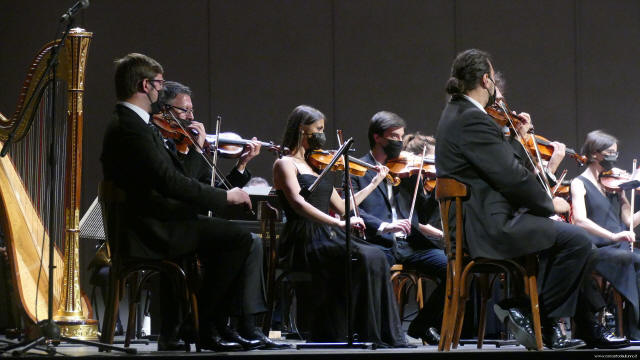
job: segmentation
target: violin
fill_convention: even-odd
[[[488,114],[502,127],[506,126],[511,127],[512,121],[514,124],[527,123],[528,119],[516,114],[516,112],[509,109],[505,101],[500,99],[500,103],[495,103],[485,108]],[[551,157],[554,151],[551,141],[539,135],[535,135],[535,140],[531,137],[523,143],[525,147],[531,154],[535,155],[536,151],[540,153],[541,158],[548,161]],[[574,150],[567,147],[564,152],[574,159],[581,166],[585,165],[587,161],[587,157],[579,154]]]
[[[606,192],[618,192],[622,190],[636,189],[640,187],[640,181],[633,179],[632,174],[630,174],[626,171],[618,168],[613,168],[610,170],[601,172],[598,177],[598,180]]]
[[[398,178],[406,178],[421,172],[425,178],[431,180],[436,178],[435,157],[425,157],[424,161],[422,161],[422,157],[403,150],[398,158],[387,160],[386,166],[389,168],[389,173]]]
[[[151,120],[158,128],[162,136],[167,139],[172,139],[176,145],[176,149],[182,153],[186,152],[188,147],[194,140],[193,138],[198,136],[197,130],[189,129],[184,123],[181,127],[175,120],[171,118],[169,114],[161,113],[152,115]]]
[[[307,156],[307,161],[314,167],[321,170],[327,167],[335,155],[336,150],[314,150]],[[372,170],[378,172],[378,168],[374,165],[368,163],[356,158],[349,156],[349,174],[360,177],[365,175],[367,170]],[[333,166],[332,170],[337,171],[344,171],[344,162],[342,158],[339,158]],[[386,179],[395,186],[399,185],[401,180],[397,177],[387,174]]]
[[[159,129],[163,137],[173,140],[176,146],[176,150],[185,153],[190,144],[195,143],[195,138],[200,134],[194,129],[188,128],[188,122],[183,120],[181,124],[176,123],[181,119],[175,119],[166,113],[152,115],[152,121]],[[218,145],[218,153],[225,158],[237,158],[242,154],[245,146],[253,140],[243,139],[240,135],[230,132],[220,133],[220,141]],[[256,141],[263,147],[274,152],[279,156],[286,155],[289,150],[271,142]],[[216,135],[206,135],[206,139],[202,149],[210,153],[215,149]]]
[[[240,135],[232,132],[224,132],[219,134],[218,153],[225,158],[238,158],[243,152],[245,146],[254,140],[243,139]],[[273,152],[279,156],[288,154],[289,149],[283,147],[272,142],[267,142],[256,140],[254,141],[261,145],[261,147]],[[206,142],[212,147],[216,142],[216,135],[208,135],[206,137]]]

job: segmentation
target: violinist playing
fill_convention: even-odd
[[[288,344],[275,343],[266,336],[256,326],[256,317],[266,311],[265,293],[263,277],[263,246],[261,238],[255,234],[251,234],[251,244],[249,250],[249,254],[243,264],[243,273],[241,279],[237,280],[242,284],[242,291],[237,294],[237,298],[231,301],[234,306],[231,315],[238,318],[237,330],[228,324],[236,322],[229,322],[223,319],[216,324],[218,332],[223,340],[239,344],[245,349],[263,348],[272,349],[289,348]],[[156,115],[172,121],[181,121],[185,129],[196,132],[190,134],[199,146],[192,144],[190,139],[182,139],[187,144],[175,144],[173,139],[164,139],[168,149],[174,153],[181,160],[187,174],[191,177],[200,181],[208,187],[211,182],[212,167],[203,159],[200,149],[204,148],[206,132],[203,124],[194,120],[194,109],[191,98],[192,93],[189,87],[176,82],[167,81],[163,90],[160,94],[160,100],[171,114]],[[247,145],[245,150],[240,156],[236,165],[229,173],[226,178],[232,187],[242,187],[250,180],[251,175],[246,166],[249,161],[260,153],[261,144],[256,141],[251,141]],[[222,182],[217,179],[216,187],[222,188]],[[169,295],[164,293],[163,298]],[[184,152],[178,151],[180,147]]]
[[[564,143],[553,141],[549,143],[553,150],[551,157],[547,160],[543,160],[543,168],[548,179],[551,183],[551,185],[555,185],[557,179],[555,175],[558,168],[565,156],[566,146]],[[531,139],[534,135],[532,133],[533,126],[532,119],[529,113],[523,112],[516,115],[517,119],[514,123],[516,130],[526,143],[531,143]],[[506,88],[506,81],[500,72],[495,72],[496,102],[504,101],[504,92]],[[515,136],[511,138],[515,141]],[[513,144],[519,147],[519,144]],[[508,131],[508,128],[504,130]]]
[[[397,187],[386,181],[380,183],[373,192],[359,205],[360,213],[367,227],[366,240],[381,248],[387,256],[389,267],[395,264],[402,264],[406,267],[439,278],[440,282],[421,311],[411,323],[407,334],[412,337],[422,339],[425,344],[437,345],[440,339],[439,333],[444,305],[446,270],[446,257],[441,247],[442,230],[419,222],[419,215],[430,216],[423,211],[428,199],[420,183],[415,203],[415,210],[410,219],[417,174],[403,179]],[[359,159],[372,164],[385,165],[389,160],[398,158],[401,154],[406,123],[401,117],[394,113],[386,111],[381,111],[373,115],[369,123],[368,132],[370,151]],[[369,170],[362,178],[353,178],[354,192],[365,187],[378,174]],[[437,206],[433,211],[440,212]]]
[[[637,251],[631,252],[630,243],[636,240],[635,232],[629,230],[630,218],[630,203],[622,190],[602,186],[601,176],[604,172],[612,169],[618,155],[617,138],[596,129],[588,134],[582,148],[582,154],[588,157],[588,165],[584,172],[571,182],[571,191],[573,211],[573,222],[594,235],[597,257],[595,271],[612,284],[625,299],[629,305],[625,307],[625,325],[626,335],[632,339],[640,339],[640,330],[638,324],[639,293],[640,293],[638,272],[640,268],[640,256]],[[640,219],[640,211],[633,214],[633,224],[637,224]]]
[[[318,179],[318,172],[310,164],[307,158],[312,150],[321,149],[325,143],[324,127],[325,117],[319,110],[305,105],[300,105],[293,110],[288,119],[281,145],[290,149],[290,154],[275,161],[273,169],[274,184],[286,214],[287,220],[281,236],[280,254],[284,257],[281,261],[291,268],[310,272],[312,276],[312,286],[311,341],[328,342],[344,341],[347,337],[345,306],[345,255],[346,251],[345,232],[345,221],[329,215],[329,209],[340,215],[344,215],[344,202],[335,190],[332,176],[323,176],[314,191],[305,198],[300,193],[302,188],[307,188]],[[389,269],[384,253],[378,248],[353,235],[351,243],[354,258],[352,291],[354,332],[358,334],[360,341],[372,342],[385,347],[404,347],[408,345],[403,333],[389,274]],[[355,194],[356,206],[380,184],[387,174],[387,169],[379,166],[377,175],[372,178],[370,183]],[[361,218],[351,217],[351,227],[360,228],[364,225]]]
[[[438,177],[453,178],[467,185],[469,190],[469,197],[463,201],[465,239],[469,256],[496,259],[516,259],[529,254],[536,254],[539,260],[538,287],[543,340],[545,346],[552,349],[572,349],[586,345],[602,348],[629,346],[627,340],[614,337],[596,321],[593,311],[605,305],[601,296],[586,279],[590,273],[591,244],[590,235],[583,229],[574,225],[549,219],[552,214],[568,212],[569,204],[562,199],[551,197],[525,163],[527,158],[523,148],[513,146],[503,133],[503,129],[487,113],[486,107],[494,103],[497,96],[494,71],[490,55],[475,48],[459,53],[453,62],[445,91],[452,96],[442,112],[436,135],[436,152],[435,159]],[[536,343],[528,308],[521,306],[519,300],[512,301],[505,299],[493,307],[500,321],[505,321],[520,343],[529,349],[536,349]],[[576,335],[584,340],[567,338],[558,326],[557,318],[573,316],[576,324]],[[452,211],[450,222],[456,232],[455,223]]]
[[[164,89],[160,94],[160,102],[167,105],[167,110],[174,116],[158,114],[155,118],[160,118],[170,122],[174,121],[174,117],[183,123],[184,127],[189,130],[193,138],[201,148],[205,147],[207,133],[202,123],[195,120],[195,113],[191,98],[192,92],[190,88],[177,82],[167,81]],[[194,177],[206,183],[210,183],[211,175],[211,167],[197,154],[198,150],[188,138],[181,137],[183,144],[176,144],[175,140],[169,138],[165,140],[168,147],[176,152],[183,161],[187,171]],[[246,165],[255,157],[260,154],[261,146],[255,137],[248,144],[238,159],[236,164],[226,176],[232,186],[242,188],[251,178],[251,174]],[[222,187],[218,178],[215,186]]]

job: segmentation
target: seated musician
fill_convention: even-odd
[[[346,315],[345,270],[346,243],[345,238],[345,221],[328,215],[330,209],[340,215],[345,215],[344,203],[333,186],[334,180],[331,172],[319,179],[317,187],[307,197],[301,196],[301,189],[307,188],[318,179],[318,171],[309,163],[312,150],[321,149],[325,142],[324,128],[325,116],[315,108],[301,105],[293,110],[289,117],[284,133],[282,145],[290,149],[290,154],[276,161],[273,168],[274,184],[282,203],[287,219],[281,238],[280,252],[291,268],[309,271],[312,277],[312,299],[311,340],[325,342],[345,341],[347,337]],[[381,346],[403,347],[407,345],[402,329],[389,275],[389,268],[383,251],[356,236],[352,236],[353,265],[351,294],[353,309],[351,319],[359,341],[373,342]],[[379,166],[379,173],[354,196],[357,203],[370,194],[385,177],[387,169]],[[364,225],[360,218],[351,217],[351,228],[359,228]]]
[[[138,259],[160,259],[175,260],[195,253],[208,271],[204,274],[203,285],[198,297],[200,317],[200,337],[203,348],[218,351],[237,349],[240,345],[223,341],[216,330],[223,325],[231,309],[230,301],[235,298],[234,281],[243,274],[244,267],[252,242],[251,234],[227,220],[199,215],[199,209],[209,209],[218,214],[229,206],[251,206],[248,194],[237,187],[227,191],[205,185],[188,176],[179,159],[168,149],[155,126],[150,123],[150,114],[159,112],[157,100],[164,83],[162,66],[156,60],[141,54],[133,53],[116,60],[115,85],[118,102],[115,108],[114,116],[105,133],[101,160],[105,180],[112,182],[126,193],[126,212],[121,214],[126,240],[122,255]],[[160,339],[168,345],[175,332],[164,328]],[[194,152],[190,156],[200,156]]]
[[[431,345],[438,344],[444,303],[446,276],[446,257],[441,247],[442,231],[430,225],[419,222],[419,215],[429,216],[423,212],[428,199],[424,192],[422,183],[418,185],[419,189],[412,218],[409,219],[417,177],[403,178],[399,186],[394,186],[385,180],[359,205],[360,213],[367,227],[366,240],[381,248],[387,256],[390,266],[394,264],[402,264],[406,267],[432,276],[440,280],[436,288],[423,308],[409,326],[408,333],[411,337],[418,338]],[[368,134],[370,151],[361,157],[362,161],[372,164],[385,165],[389,159],[399,158],[403,143],[402,141],[406,125],[403,119],[396,114],[384,110],[373,115],[369,123]],[[377,175],[374,171],[367,171],[364,177],[353,179],[354,192],[361,189]]]
[[[465,240],[470,256],[497,259],[513,259],[529,254],[538,254],[540,262],[538,280],[540,311],[543,328],[543,339],[546,346],[553,349],[569,349],[587,345],[603,348],[628,346],[628,340],[613,337],[596,320],[592,311],[599,308],[603,302],[599,293],[591,287],[586,274],[590,274],[591,243],[590,236],[585,230],[574,225],[552,220],[548,216],[569,211],[569,205],[563,199],[549,197],[532,172],[524,166],[524,150],[511,145],[509,139],[504,136],[502,130],[485,111],[485,107],[493,103],[497,94],[494,80],[494,73],[489,54],[473,49],[459,53],[452,65],[446,92],[452,96],[442,113],[436,136],[436,165],[438,176],[453,178],[469,186],[470,196],[463,204]],[[536,344],[528,311],[516,301],[504,301],[493,307],[501,321],[507,320],[507,326],[521,343],[532,350]],[[583,340],[565,338],[557,324],[557,318],[574,316],[577,333]]]
[[[442,227],[438,201],[435,198],[435,193],[433,189],[428,190],[429,187],[427,183],[424,188],[426,192],[427,200],[423,205],[421,209],[418,213],[419,222],[434,230],[432,235],[426,235],[431,241],[437,243],[439,248],[444,249],[443,237],[441,228]],[[426,156],[432,158],[435,156],[435,138],[428,135],[424,135],[419,132],[404,135],[403,141],[403,150],[414,154],[418,156],[422,155],[423,148],[426,146]]]
[[[583,145],[581,153],[587,157],[588,165],[584,172],[572,181],[571,186],[572,210],[573,222],[594,235],[597,257],[595,271],[612,284],[627,301],[629,306],[625,307],[626,332],[630,338],[640,339],[640,330],[638,326],[639,287],[640,255],[636,249],[632,253],[630,243],[636,240],[635,233],[629,230],[631,206],[623,190],[612,188],[606,188],[599,180],[603,171],[611,170],[618,156],[617,138],[596,129],[589,133]],[[640,211],[633,214],[633,224],[637,225],[640,220]]]
[[[271,349],[282,348],[288,348],[289,345],[275,343],[262,333],[256,326],[256,316],[265,312],[266,308],[263,274],[263,248],[262,241],[259,236],[252,234],[252,242],[250,248],[249,255],[245,261],[242,279],[242,288],[241,297],[233,302],[237,307],[232,314],[239,317],[238,332],[226,324],[217,329],[224,340],[239,343],[246,349],[259,347]],[[173,139],[164,140],[177,157],[183,160],[183,165],[188,176],[199,180],[205,184],[210,184],[212,169],[208,162],[198,153],[203,146],[205,141],[206,132],[203,124],[194,120],[194,109],[191,97],[192,93],[189,87],[176,82],[166,81],[164,88],[160,93],[160,102],[167,107],[168,119],[181,121],[184,127],[195,130],[198,135],[196,139],[199,148],[192,144],[181,147],[185,152],[176,151],[176,145]],[[225,178],[233,187],[244,187],[249,181],[252,175],[246,167],[249,161],[260,153],[260,143],[254,141],[247,144],[246,148],[240,156],[236,165]],[[222,181],[217,178],[216,187],[222,187]],[[203,153],[211,163],[212,157]],[[163,299],[170,295],[165,293]]]

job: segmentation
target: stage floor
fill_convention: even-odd
[[[261,350],[230,352],[219,352],[203,351],[196,354],[194,345],[191,352],[178,351],[174,352],[156,352],[156,342],[150,341],[146,344],[132,344],[131,346],[137,349],[137,355],[128,355],[118,352],[100,352],[94,347],[65,344],[61,344],[55,348],[60,356],[81,357],[111,357],[120,356],[137,357],[170,358],[190,356],[207,356],[219,358],[227,357],[235,360],[246,359],[256,360],[262,356],[269,360],[284,358],[289,359],[394,359],[428,358],[467,359],[521,359],[548,358],[615,359],[637,359],[640,352],[640,346],[634,346],[619,350],[601,350],[579,349],[571,351],[555,351],[547,350],[540,352],[526,350],[523,346],[515,345],[505,345],[497,347],[491,344],[484,345],[482,350],[477,349],[475,344],[460,345],[458,349],[446,353],[438,352],[436,346],[423,346],[419,341],[410,338],[412,344],[416,345],[416,348],[394,349],[304,349],[296,350],[295,345],[305,343],[300,341],[287,341],[294,346],[291,350]],[[34,356],[46,355],[45,351],[31,350],[26,356]],[[12,356],[9,352],[3,357]]]

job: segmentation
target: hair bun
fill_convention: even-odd
[[[450,77],[446,85],[446,92],[451,95],[455,94],[459,94],[463,92],[462,85],[460,81],[455,77]]]

